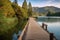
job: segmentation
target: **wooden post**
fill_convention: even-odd
[[[42,27],[44,30],[44,23],[42,23]]]
[[[50,33],[50,40],[53,40],[54,38],[54,37],[53,33]]]
[[[46,28],[45,30],[47,31],[47,24],[46,26],[45,24]]]

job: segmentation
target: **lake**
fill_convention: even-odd
[[[38,17],[37,21],[41,26],[43,22],[44,23],[48,25],[48,27],[47,27],[49,32],[52,33],[54,33],[54,36],[58,39],[56,40],[60,40],[60,17],[52,17],[40,16],[42,17]]]

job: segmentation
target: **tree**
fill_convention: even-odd
[[[22,7],[23,9],[27,10],[27,4],[26,0],[24,0]]]
[[[11,2],[8,0],[0,0],[0,14],[2,11],[2,14],[6,17],[12,17],[16,14],[15,13],[11,5]]]
[[[28,12],[29,16],[32,16],[32,6],[30,2],[29,1],[29,5]]]
[[[14,1],[17,5],[17,0],[15,0]]]
[[[27,10],[27,4],[26,0],[24,0],[22,7],[24,9],[26,18],[28,17]]]

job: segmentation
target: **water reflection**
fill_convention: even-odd
[[[48,31],[55,34],[53,35],[59,40],[60,40],[60,18],[55,17],[57,18],[53,17],[55,18],[49,17],[38,17],[38,20],[37,20],[40,25],[42,25],[43,22],[48,25]]]
[[[15,32],[13,35],[13,39],[11,40],[18,40],[18,35],[19,37],[22,31],[20,30],[17,35]]]
[[[38,17],[38,21],[45,22],[60,22],[60,17]]]
[[[17,34],[15,32],[13,35],[13,40],[17,40],[18,38],[17,39]]]

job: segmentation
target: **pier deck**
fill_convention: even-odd
[[[27,27],[28,27],[26,32],[23,38],[23,40],[50,40],[50,36],[49,33],[44,30],[34,19],[35,18],[29,18],[28,24],[29,23]],[[20,36],[18,40],[21,40]],[[54,40],[55,40],[55,39],[54,38]]]

